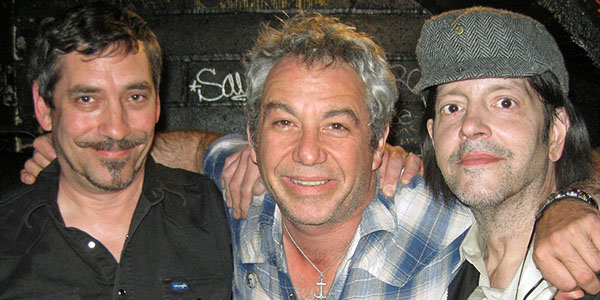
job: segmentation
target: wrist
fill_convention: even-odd
[[[590,195],[584,191],[580,189],[567,188],[563,188],[549,196],[540,207],[536,216],[536,222],[542,217],[544,212],[552,205],[563,200],[567,199],[571,199],[576,200],[587,203],[596,209],[598,209],[598,205],[595,199]]]

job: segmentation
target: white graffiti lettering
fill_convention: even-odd
[[[420,75],[420,71],[417,67],[409,71],[404,65],[400,64],[395,64],[391,66],[391,70],[396,73],[397,81],[403,85],[409,90],[414,93],[414,87],[420,76],[418,77],[416,77],[418,73]]]
[[[241,102],[246,101],[246,94],[243,88],[241,75],[237,72],[227,74],[221,83],[201,79],[205,73],[209,73],[216,77],[216,72],[215,68],[203,68],[196,74],[195,79],[189,87],[191,92],[195,92],[197,95],[200,102],[215,102],[224,98],[233,101],[239,101]]]

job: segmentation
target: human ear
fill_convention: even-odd
[[[250,159],[251,159],[253,163],[257,164],[257,155],[255,149],[255,145],[253,144],[252,137],[250,131],[249,124],[247,124],[246,129],[248,143],[250,147]]]
[[[51,108],[47,104],[44,99],[39,93],[38,81],[36,79],[32,86],[32,90],[34,105],[34,107],[36,118],[41,127],[46,131],[52,131],[52,127]]]
[[[433,119],[428,119],[426,124],[428,133],[432,143],[432,147],[433,146],[435,147],[434,143],[433,134],[433,123],[434,123]]]
[[[373,171],[377,170],[381,165],[383,158],[383,156],[387,139],[389,132],[389,124],[386,128],[385,132],[382,137],[378,140],[377,148],[373,151],[373,155],[372,170]]]
[[[566,138],[567,133],[570,127],[570,120],[563,106],[556,109],[552,119],[552,123],[549,129],[549,141],[548,139],[549,159],[553,162],[558,161],[562,155]]]
[[[161,109],[160,100],[160,96],[158,94],[158,90],[156,93],[157,97],[156,98],[156,115],[155,124],[158,123],[160,115]]]

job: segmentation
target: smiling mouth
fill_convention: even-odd
[[[293,183],[298,185],[309,186],[315,186],[322,185],[330,181],[328,180],[310,181],[298,180],[291,178],[288,179]]]
[[[131,149],[127,149],[123,150],[95,150],[98,154],[107,159],[120,159],[128,155],[131,151]]]

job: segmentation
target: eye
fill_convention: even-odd
[[[93,102],[94,100],[94,98],[90,96],[80,96],[80,97],[76,99],[76,102],[84,104],[88,104]]]
[[[328,127],[333,130],[340,130],[338,131],[344,130],[348,130],[348,128],[344,125],[340,123],[333,123],[328,126]]]
[[[289,120],[278,120],[272,123],[276,126],[285,127],[292,126],[293,124],[294,123]]]
[[[452,104],[447,104],[441,107],[440,112],[443,114],[452,114],[457,112],[462,108],[456,104],[450,103]]]
[[[516,102],[512,99],[508,98],[503,98],[496,102],[496,106],[500,108],[507,109],[508,109],[512,108],[516,106]]]
[[[142,94],[132,94],[130,97],[131,101],[135,102],[139,102],[144,100],[145,98],[146,100],[146,96]]]

